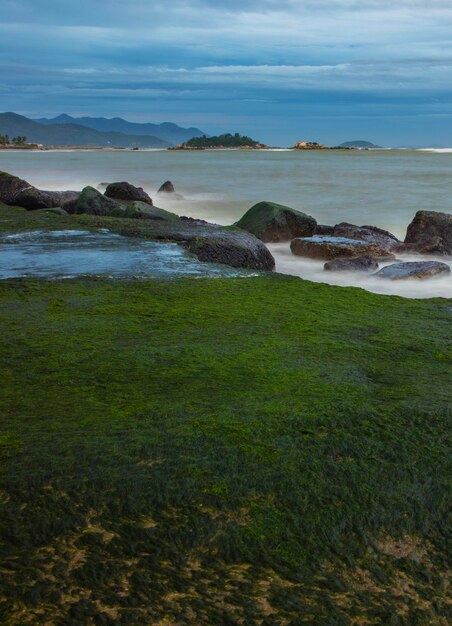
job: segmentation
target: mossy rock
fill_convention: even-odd
[[[141,219],[145,219],[169,221],[180,221],[180,217],[173,213],[140,201],[130,203],[124,207],[124,217]]]
[[[288,241],[296,237],[307,237],[313,235],[316,225],[316,220],[312,217],[306,214],[286,206],[271,202],[264,201],[258,203],[249,209],[235,225],[253,234],[264,242],[271,242]]]
[[[39,209],[35,212],[42,213],[47,213],[55,215],[65,216],[69,215],[67,214],[69,213],[60,207],[52,207],[54,208],[49,208]]]
[[[105,216],[124,217],[125,209],[119,202],[105,196],[91,186],[87,186],[81,192],[75,207],[75,213],[83,213],[92,215]]]

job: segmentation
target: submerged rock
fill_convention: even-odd
[[[173,184],[172,182],[168,180],[163,183],[158,190],[158,193],[175,193],[175,189]]]
[[[408,227],[405,239],[405,249],[425,253],[445,255],[452,255],[452,214],[432,211],[418,211],[413,220]]]
[[[447,264],[435,261],[426,261],[422,262],[406,262],[393,264],[385,267],[375,274],[376,277],[393,280],[416,279],[428,279],[440,275],[450,273],[450,268]]]
[[[299,256],[307,257],[315,259],[329,260],[337,258],[347,258],[367,256],[379,259],[393,259],[394,255],[387,249],[375,244],[343,237],[317,236],[306,238],[297,238],[292,241],[290,246],[293,254]]]
[[[324,271],[340,271],[363,272],[371,272],[377,270],[379,266],[376,260],[368,256],[363,257],[349,258],[336,259],[326,262],[324,266]]]
[[[137,201],[146,203],[152,206],[153,201],[145,191],[141,187],[137,187],[127,182],[109,183],[104,193],[105,196],[124,202],[132,202]]]
[[[310,216],[286,206],[270,202],[263,201],[251,207],[235,225],[253,234],[264,242],[272,242],[287,241],[297,237],[303,236],[307,237],[313,234],[316,226],[316,220]]]

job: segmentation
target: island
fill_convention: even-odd
[[[170,149],[181,150],[217,149],[231,148],[254,149],[258,149],[267,148],[268,146],[257,141],[248,136],[241,135],[238,133],[227,133],[216,136],[208,136],[204,135],[199,137],[195,137],[182,144]]]

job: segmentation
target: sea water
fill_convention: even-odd
[[[169,151],[165,150],[15,151],[0,151],[0,169],[13,173],[44,189],[80,189],[84,186],[123,180],[142,187],[153,197],[155,204],[178,214],[201,218],[223,225],[234,223],[256,202],[267,200],[287,205],[310,214],[321,224],[334,224],[344,221],[360,225],[371,224],[390,231],[403,240],[408,225],[417,210],[434,210],[452,213],[452,150],[415,150],[294,151],[286,150],[251,151],[243,150]],[[451,276],[425,281],[374,281],[370,276],[359,274],[347,275],[323,272],[323,263],[290,255],[289,243],[269,246],[275,257],[278,271],[328,283],[360,286],[372,291],[413,297],[452,296],[452,280]],[[165,180],[171,180],[182,199],[177,199],[168,194],[157,194],[158,189]],[[400,260],[411,260],[404,255],[400,255]],[[440,259],[450,263],[451,259]]]

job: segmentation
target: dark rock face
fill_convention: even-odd
[[[209,237],[204,236],[192,238],[184,244],[187,250],[196,255],[200,261],[225,264],[234,267],[240,267],[249,269],[264,270],[270,271],[274,269],[275,265],[274,259],[267,247],[258,239],[251,234],[238,231],[228,233],[219,228],[217,234],[212,233]]]
[[[20,191],[15,198],[17,205],[31,211],[40,209],[61,207],[68,212],[73,212],[80,193],[73,191],[50,191],[40,190],[34,187],[30,186]]]
[[[264,201],[257,204],[250,208],[244,215],[235,225],[253,234],[264,242],[273,242],[288,241],[296,237],[304,236],[307,237],[313,234],[316,226],[316,222],[314,218],[310,216],[286,206]]]
[[[377,262],[372,258],[368,256],[363,257],[336,259],[326,262],[324,266],[324,270],[329,271],[369,272],[376,271],[379,267]]]
[[[125,202],[133,202],[135,201],[144,202],[152,206],[152,200],[146,192],[142,188],[134,186],[127,182],[118,182],[116,183],[112,183],[107,186],[104,194],[106,197]]]
[[[15,198],[20,192],[26,188],[32,188],[32,186],[26,181],[10,174],[9,173],[0,171],[0,202],[9,205],[15,205]]]
[[[391,233],[380,228],[368,225],[358,226],[343,222],[334,226],[332,235],[336,236],[365,241],[369,243],[375,244],[390,250],[398,246],[401,242]]]
[[[375,274],[376,277],[394,280],[419,279],[428,279],[440,275],[444,275],[450,273],[450,267],[444,263],[433,261],[427,261],[425,262],[412,262],[398,263],[387,266]]]
[[[333,226],[317,224],[314,231],[313,235],[324,235],[333,236],[334,234],[334,228]]]
[[[171,181],[167,181],[162,184],[158,190],[158,193],[175,193],[175,189],[173,184]]]
[[[122,216],[124,213],[124,209],[119,202],[107,197],[92,187],[87,186],[81,192],[75,207],[75,212],[103,216]]]
[[[405,249],[410,250],[414,250],[420,253],[425,253],[445,255],[452,255],[452,214],[430,211],[418,211],[413,220],[408,227],[405,242]]]
[[[367,256],[379,259],[391,259],[395,257],[387,249],[375,244],[365,242],[341,237],[315,236],[308,238],[296,238],[291,243],[291,251],[295,255],[317,259],[328,260],[339,258],[349,258]]]

